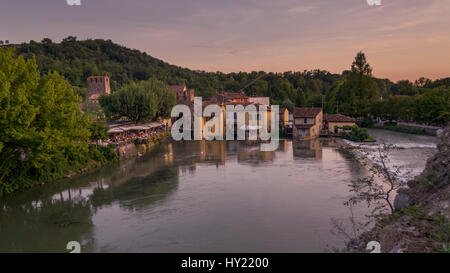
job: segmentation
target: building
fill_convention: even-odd
[[[248,102],[235,102],[217,103],[211,100],[202,102],[202,112],[209,105],[217,105],[220,107],[222,120],[220,121],[222,129],[223,137],[226,138],[227,127],[227,119],[233,120],[232,124],[228,124],[228,125],[233,127],[229,129],[233,129],[235,134],[239,131],[245,131],[245,135],[247,140],[250,131],[259,131],[262,129],[261,124],[261,120],[263,120],[263,115],[259,112],[266,108],[266,119],[267,123],[268,131],[271,131],[271,109],[266,107],[263,108],[262,105]],[[244,107],[251,105],[255,106],[255,112],[251,111],[244,112],[244,125],[240,128],[238,125],[238,112],[233,113],[227,112],[226,107],[231,106],[236,107],[240,105]],[[206,123],[215,117],[219,117],[219,114],[213,113],[212,117],[206,117],[202,115],[200,124],[202,132],[202,137],[205,138]],[[193,115],[194,111],[194,106],[192,103],[190,106],[192,118],[193,121],[194,119]],[[212,127],[212,132],[215,132],[216,128]],[[194,128],[194,123],[192,123],[192,128]],[[178,119],[179,118],[174,118],[174,121]]]
[[[249,96],[248,101],[252,103],[259,104],[263,105],[270,106],[270,97],[250,97]]]
[[[286,128],[289,124],[289,110],[286,108],[283,107],[279,108],[280,115],[279,113],[280,122],[279,123],[281,128]]]
[[[192,103],[194,100],[194,90],[190,89],[186,89],[188,88],[184,85],[171,85],[169,87],[176,96],[177,100],[177,104],[187,104],[185,105]]]
[[[356,121],[353,118],[349,117],[339,114],[324,114],[323,120],[324,122],[324,128],[328,130],[329,132],[334,133],[338,133],[338,127],[348,126],[352,126],[356,125]]]
[[[245,103],[249,102],[249,97],[247,96],[242,92],[236,93],[228,92],[224,92],[222,93],[217,95],[210,99],[211,102],[218,103]]]
[[[321,130],[323,126],[323,112],[322,108],[295,108],[293,114],[293,118],[294,122],[293,127],[293,137],[299,139],[312,139],[318,137]]]
[[[87,78],[88,88],[88,98],[89,100],[98,101],[99,97],[103,94],[111,94],[110,81],[109,77],[107,76],[91,76]]]

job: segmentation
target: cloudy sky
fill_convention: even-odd
[[[68,6],[65,0],[0,0],[0,40],[9,40],[12,44],[32,40],[41,41],[45,36],[57,41],[72,34],[80,39],[93,38],[105,38],[126,46],[138,49],[170,63],[194,69],[229,72],[260,70],[278,72],[320,68],[337,73],[349,68],[357,51],[364,50],[376,76],[393,80],[408,79],[413,80],[423,75],[432,79],[450,76],[450,0],[381,0],[382,6],[369,6],[365,0],[139,0],[81,0],[81,6]]]

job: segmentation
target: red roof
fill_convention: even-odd
[[[302,118],[315,118],[318,114],[322,112],[322,108],[295,108],[293,112],[293,116],[295,117]]]
[[[186,87],[183,85],[172,85],[168,87],[173,91],[178,93],[179,92],[183,92]]]
[[[355,122],[355,120],[353,118],[349,117],[339,114],[324,114],[324,121],[327,122]]]
[[[224,92],[222,93],[217,95],[212,98],[211,100],[221,102],[227,102],[228,100],[239,99],[248,99],[248,95],[247,97],[243,92],[238,93]]]

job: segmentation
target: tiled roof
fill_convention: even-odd
[[[242,92],[238,93],[224,92],[222,93],[217,95],[210,99],[213,101],[224,102],[226,102],[227,100],[238,99],[244,99],[249,97]]]
[[[227,92],[222,93],[224,94],[220,94],[225,98],[230,99],[247,98],[248,98],[245,94],[241,93],[235,93]]]
[[[305,118],[313,118],[317,116],[322,110],[322,108],[295,108],[293,114],[294,117]]]
[[[170,89],[175,92],[183,92],[186,87],[183,85],[172,85],[168,87],[170,88]]]
[[[324,114],[324,121],[327,122],[355,122],[355,120],[353,118],[349,117],[339,114]]]

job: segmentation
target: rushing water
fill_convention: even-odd
[[[0,199],[0,252],[68,252],[65,245],[70,241],[80,241],[83,252],[322,252],[330,248],[343,247],[343,241],[332,233],[333,225],[331,219],[346,220],[349,216],[349,209],[342,204],[349,196],[348,182],[367,173],[349,157],[336,150],[334,141],[314,140],[305,142],[282,141],[278,150],[274,152],[260,152],[259,147],[235,141],[215,141],[169,142],[156,151],[139,158],[103,168],[91,173],[49,184]],[[427,153],[414,149],[429,149],[412,145],[410,155],[419,156],[423,152],[417,168],[422,169]],[[382,131],[381,135],[394,137],[394,142],[407,142],[394,133]],[[364,214],[368,209],[363,206],[353,210],[356,216]],[[421,137],[408,135],[409,143],[421,143]],[[434,138],[428,138],[424,143],[433,143]]]

